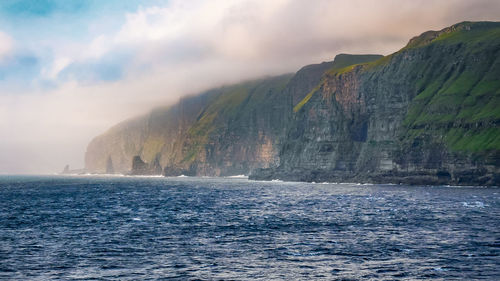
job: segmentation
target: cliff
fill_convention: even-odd
[[[266,168],[277,164],[280,141],[285,134],[286,124],[291,120],[294,101],[300,100],[319,83],[325,71],[334,67],[342,67],[350,64],[375,60],[383,56],[375,55],[338,55],[334,61],[304,67],[294,75],[290,74],[251,81],[210,90],[200,94],[183,98],[175,105],[156,109],[146,115],[122,122],[96,138],[89,144],[85,156],[86,170],[92,173],[105,173],[111,171],[124,174],[157,174],[160,169],[166,175],[202,175],[217,176],[247,174],[257,168]]]
[[[251,178],[258,179],[268,179],[275,178],[304,181],[349,181],[421,184],[452,184],[499,185],[500,147],[500,23],[472,23],[464,22],[437,32],[427,32],[410,40],[407,46],[396,53],[371,63],[354,65],[328,71],[319,85],[293,108],[295,112],[280,153],[280,164],[272,169],[255,171]]]
[[[176,105],[153,110],[150,114],[121,123],[89,143],[85,159],[87,172],[102,173],[109,169],[119,173],[181,175],[202,175],[219,176],[251,173],[252,179],[276,179],[310,181],[351,181],[423,184],[453,184],[498,185],[500,161],[500,23],[486,22],[465,22],[437,31],[430,31],[411,39],[403,49],[386,57],[374,55],[338,55],[334,61],[304,67],[295,74],[256,80],[210,90],[199,95],[183,98]]]
[[[154,109],[150,114],[124,122],[112,128],[104,134],[95,138],[88,146],[86,156],[86,167],[89,172],[102,173],[106,171],[106,159],[111,159],[116,173],[151,174],[163,173],[169,175],[210,175],[214,176],[240,174],[247,174],[251,169],[269,166],[277,156],[276,142],[279,135],[283,134],[283,125],[279,123],[284,121],[287,107],[280,99],[285,85],[290,79],[292,75],[283,75],[210,90],[197,96],[182,98],[178,104],[165,108]]]

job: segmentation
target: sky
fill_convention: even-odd
[[[98,0],[1,0],[0,5],[0,174],[54,173],[61,171],[67,163],[73,168],[82,168],[85,150],[90,140],[120,121],[146,113],[153,108],[174,103],[182,96],[199,92],[208,88],[265,76],[294,72],[304,65],[332,60],[338,53],[366,53],[387,55],[403,47],[410,38],[428,30],[438,30],[461,21],[500,20],[500,1],[496,0],[372,0]]]

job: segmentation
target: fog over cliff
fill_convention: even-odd
[[[67,163],[73,168],[83,167],[83,157],[86,146],[93,137],[120,121],[146,112],[154,107],[176,102],[180,96],[194,93],[211,87],[257,77],[297,71],[303,65],[332,60],[337,53],[376,53],[386,55],[399,49],[413,36],[428,30],[437,30],[458,22],[468,20],[500,20],[500,1],[472,0],[433,1],[426,0],[334,1],[325,0],[311,1],[289,0],[263,1],[236,1],[232,0],[210,1],[110,1],[104,4],[92,0],[76,6],[64,0],[54,1],[39,1],[39,5],[23,5],[24,1],[12,1],[0,4],[0,173],[44,173],[59,172]]]

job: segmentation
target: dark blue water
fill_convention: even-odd
[[[85,280],[230,279],[347,280],[370,279],[406,280],[425,279],[500,280],[500,188],[418,187],[341,184],[320,184],[255,182],[239,179],[173,178],[11,177],[0,177],[0,279],[19,280]]]

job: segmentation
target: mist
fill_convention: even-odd
[[[57,10],[52,13],[23,17],[31,25],[16,27],[16,14],[4,18],[0,30],[0,173],[58,173],[67,163],[73,168],[82,168],[86,146],[92,138],[104,132],[114,124],[137,115],[145,114],[154,107],[175,103],[181,97],[216,86],[264,76],[294,72],[304,65],[332,60],[338,53],[366,53],[387,55],[403,47],[410,38],[428,30],[438,30],[461,21],[500,20],[500,2],[495,0],[461,0],[439,1],[422,0],[338,1],[321,0],[315,1],[284,0],[268,1],[235,1],[231,0],[193,1],[174,0],[170,1],[154,1],[140,7],[140,0],[134,8],[102,15],[93,13],[91,7],[84,11],[74,10]],[[65,24],[70,27],[86,23],[84,29],[73,32],[63,30]]]

